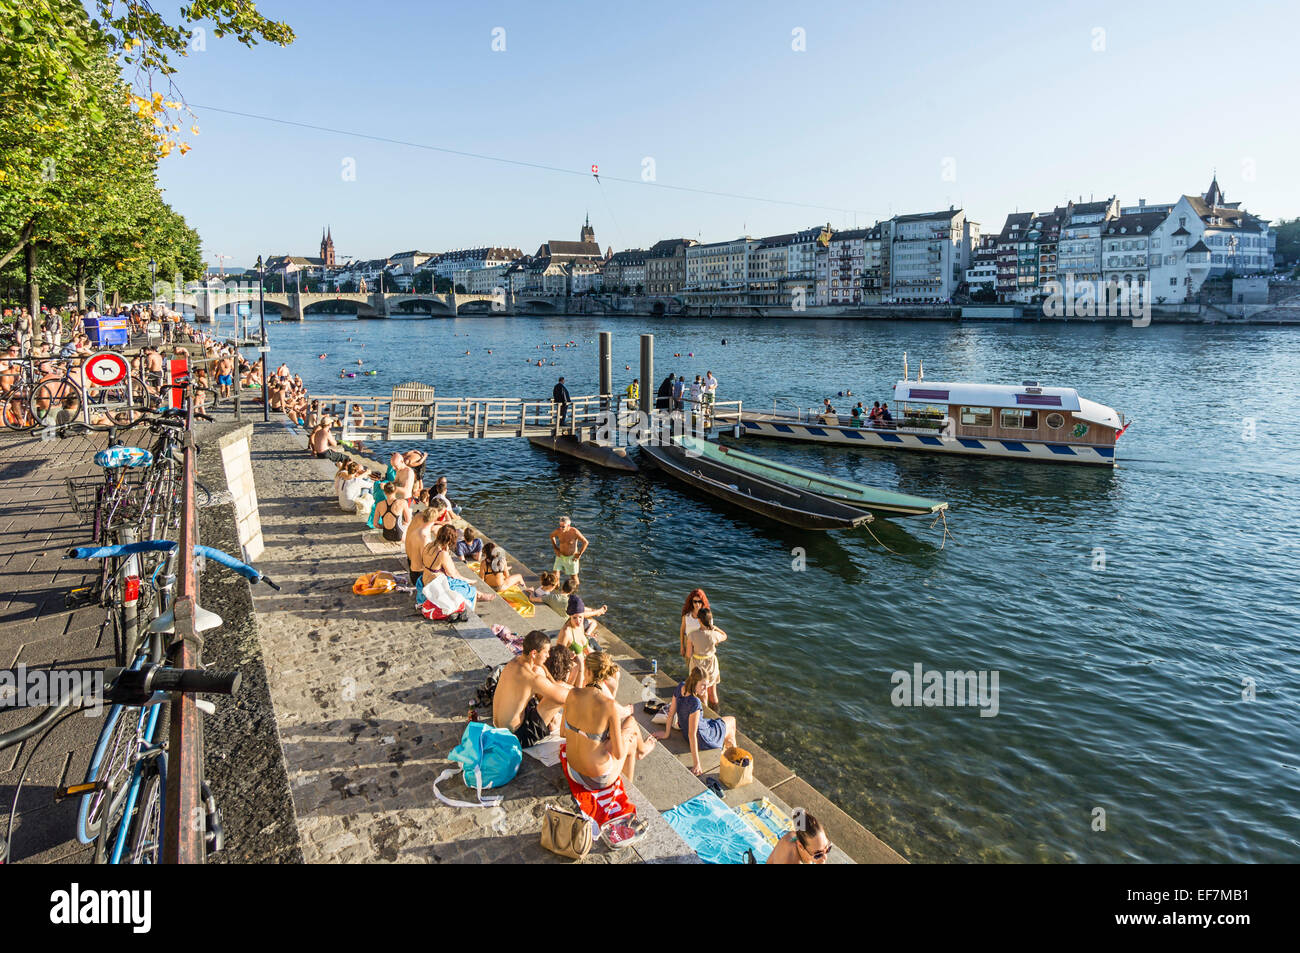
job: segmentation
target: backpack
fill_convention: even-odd
[[[500,796],[484,798],[482,793],[485,788],[500,788],[514,778],[522,761],[522,748],[518,738],[509,729],[497,729],[481,721],[467,724],[460,742],[447,757],[461,766],[445,769],[434,782],[434,794],[440,801],[454,807],[495,807],[503,800]],[[449,799],[439,791],[437,785],[455,775],[459,770],[462,774],[465,785],[476,792],[478,803]]]

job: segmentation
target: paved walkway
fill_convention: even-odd
[[[63,603],[69,590],[89,582],[88,564],[61,558],[68,548],[90,541],[90,530],[73,515],[63,478],[98,474],[90,457],[106,443],[103,434],[71,437],[50,441],[0,430],[0,667],[92,667],[112,664],[113,643],[102,645],[98,632],[104,613],[95,605],[68,612]],[[55,804],[52,794],[58,785],[82,781],[102,720],[73,715],[58,725],[37,749],[37,738],[0,753],[0,819],[4,818],[12,802],[20,770],[35,749],[18,805],[12,844],[14,861],[80,862],[89,860],[89,848],[75,840],[76,800]],[[33,721],[33,710],[0,711],[0,732]]]
[[[260,636],[287,766],[304,857],[307,861],[562,862],[539,846],[538,835],[545,803],[567,803],[569,794],[558,767],[546,767],[527,755],[516,779],[503,789],[503,806],[491,810],[450,808],[434,800],[432,786],[464,729],[470,704],[490,665],[510,659],[509,649],[489,632],[496,621],[520,633],[536,628],[557,632],[561,617],[539,605],[535,619],[522,619],[500,599],[480,604],[480,614],[455,627],[422,620],[408,592],[362,598],[351,593],[351,583],[362,571],[405,569],[402,557],[373,555],[362,542],[363,522],[340,512],[330,490],[334,465],[305,456],[305,437],[281,425],[259,425],[253,443],[253,461],[266,550],[258,564],[283,585],[283,593],[254,592]],[[696,856],[658,814],[706,790],[689,769],[689,752],[676,736],[639,763],[633,799],[652,832],[632,850],[608,852],[598,846],[587,862],[696,862]],[[740,743],[756,753],[756,783],[726,793],[731,806],[766,795],[787,811],[796,803],[822,818],[840,849],[834,859],[900,863],[902,859],[743,736]],[[619,701],[639,702],[650,664],[603,627],[598,638],[624,668]],[[458,776],[443,785],[448,797],[467,797]],[[719,752],[702,753],[706,773],[716,774]],[[661,675],[651,682],[663,698],[671,681]],[[638,704],[636,717],[651,728]]]

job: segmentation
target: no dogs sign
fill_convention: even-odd
[[[88,358],[85,367],[85,373],[88,381],[99,386],[110,386],[119,382],[127,375],[129,368],[127,361],[119,355],[112,353],[100,353]]]

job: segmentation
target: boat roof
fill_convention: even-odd
[[[1110,407],[1082,398],[1074,388],[1032,385],[1008,385],[956,382],[905,381],[897,382],[895,389],[895,400],[900,402],[946,404],[999,408],[1021,407],[1028,409],[1038,408],[1068,410],[1080,419],[1118,429],[1122,426],[1118,413]]]
[[[904,402],[919,402],[998,407],[1036,406],[1053,407],[1072,411],[1079,410],[1080,397],[1074,388],[965,383],[957,382],[901,381],[895,387],[895,399]]]

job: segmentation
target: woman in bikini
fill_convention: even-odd
[[[575,654],[580,673],[576,683],[580,685],[585,684],[585,661],[595,650],[587,638],[584,615],[580,612],[568,616],[557,637],[557,646],[566,646]]]
[[[383,485],[384,497],[375,507],[375,522],[385,540],[392,542],[400,542],[404,540],[406,531],[411,519],[410,505],[407,500],[398,496],[396,485],[390,482]]]
[[[523,582],[523,576],[518,573],[511,573],[509,564],[503,551],[494,543],[489,542],[484,546],[483,555],[484,581],[496,591],[502,591]]]
[[[644,757],[655,745],[654,737],[643,737],[630,709],[617,703],[615,697],[621,671],[608,654],[596,652],[586,660],[586,688],[571,690],[564,704],[562,725],[568,774],[574,783],[594,792],[611,786],[621,774],[629,783],[634,781],[636,761]]]
[[[458,537],[458,533],[454,526],[447,524],[439,528],[434,535],[433,540],[422,552],[423,569],[422,582],[426,587],[440,574],[445,575],[449,587],[455,592],[462,595],[472,609],[477,598],[487,602],[496,597],[489,593],[479,593],[472,581],[462,578],[456,569],[452,556]]]

